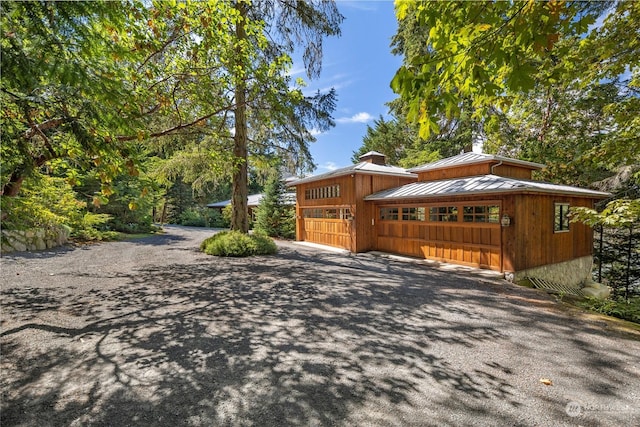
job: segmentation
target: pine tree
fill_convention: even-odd
[[[278,171],[273,173],[265,185],[265,190],[264,195],[256,211],[255,231],[266,233],[270,237],[295,238],[295,210],[293,206],[285,203],[285,199],[287,191],[282,178],[282,174],[278,168]]]

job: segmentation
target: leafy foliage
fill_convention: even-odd
[[[438,116],[455,117],[460,115],[461,105],[465,99],[470,99],[478,117],[492,105],[506,111],[510,102],[508,93],[530,90],[534,85],[534,76],[540,63],[552,57],[561,57],[567,54],[569,46],[557,47],[558,39],[583,34],[594,21],[603,6],[574,2],[521,2],[517,1],[455,2],[396,0],[396,13],[399,21],[410,20],[414,31],[428,35],[425,46],[406,51],[406,61],[397,72],[391,84],[393,90],[408,101],[408,119],[420,123],[420,136],[424,138],[439,131]]]
[[[0,95],[2,103],[3,158],[8,160],[2,171],[2,193],[9,196],[16,195],[24,178],[55,159],[69,159],[75,166],[97,170],[104,180],[124,170],[134,171],[135,167],[130,145],[115,138],[120,133],[135,133],[141,124],[142,115],[138,106],[142,100],[134,86],[131,65],[139,60],[140,50],[136,48],[135,39],[141,35],[136,23],[127,20],[128,12],[143,13],[144,8],[136,2],[117,3],[105,2],[11,2],[3,2],[2,25],[3,30],[1,63],[3,71]]]
[[[71,230],[71,236],[84,240],[106,240],[115,238],[117,234],[109,230],[107,223],[112,219],[111,215],[94,213],[86,211],[86,203],[78,200],[76,194],[66,180],[62,178],[56,178],[40,174],[36,174],[26,183],[20,196],[8,198],[2,198],[2,211],[7,213],[2,222],[2,229],[53,229],[64,225]]]
[[[589,298],[584,301],[579,303],[581,307],[603,314],[619,318],[640,324],[640,297],[636,297],[634,298],[624,299],[622,298],[602,300],[593,298]]]
[[[233,229],[233,231],[225,231],[217,233],[203,241],[200,247],[202,251],[210,255],[230,257],[243,257],[259,255],[270,255],[276,253],[277,249],[276,245],[269,237],[259,233],[253,234],[247,234]]]
[[[573,222],[579,221],[599,230],[599,237],[595,242],[595,251],[598,264],[599,280],[612,287],[615,294],[628,297],[634,292],[640,292],[640,226],[640,199],[619,199],[609,202],[601,212],[587,208],[573,208],[571,212]]]

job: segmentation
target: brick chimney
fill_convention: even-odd
[[[366,153],[359,157],[360,161],[379,165],[386,165],[386,160],[385,162],[386,156],[383,154],[375,151],[371,151]]]

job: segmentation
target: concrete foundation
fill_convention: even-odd
[[[505,274],[506,279],[516,283],[527,277],[533,277],[541,279],[571,287],[580,288],[586,283],[591,281],[591,275],[593,264],[593,256],[586,256],[569,261],[537,267],[512,273]]]

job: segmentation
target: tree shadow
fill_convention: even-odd
[[[3,357],[2,425],[301,425],[341,425],[456,424],[454,413],[472,414],[494,425],[522,424],[520,411],[530,405],[515,384],[518,363],[488,354],[513,340],[509,327],[525,327],[544,337],[562,332],[576,341],[550,344],[544,353],[525,340],[516,339],[524,357],[542,357],[541,363],[550,363],[562,350],[561,346],[586,347],[561,314],[537,309],[548,307],[550,301],[531,290],[517,290],[516,299],[502,288],[458,275],[383,259],[310,252],[283,247],[276,256],[241,259],[201,258],[198,263],[157,265],[104,277],[112,285],[80,292],[70,287],[7,289],[2,292],[2,306],[14,322],[0,333]],[[610,356],[598,349],[585,350],[584,360],[600,360],[590,367],[603,377],[591,384],[588,373],[578,379],[586,386],[634,374],[622,359],[633,357],[622,349]],[[612,388],[594,392],[618,398],[621,390]],[[594,328],[586,333],[607,335]]]

